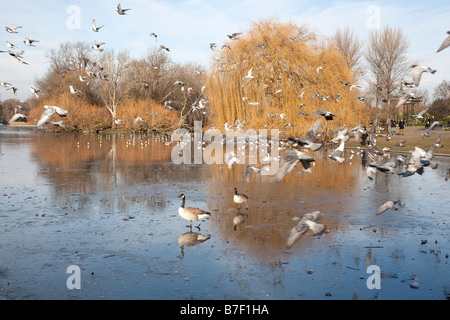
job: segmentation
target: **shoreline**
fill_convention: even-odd
[[[432,136],[424,138],[420,135],[428,130],[421,126],[407,126],[404,134],[395,134],[386,139],[387,134],[379,134],[376,138],[376,147],[381,149],[388,148],[390,153],[408,153],[416,146],[426,150],[429,147],[435,142],[437,137],[441,137],[442,151],[435,149],[434,156],[449,157],[450,155],[450,131],[447,131],[442,128],[430,131],[431,135]],[[93,134],[91,133],[102,134],[146,134],[167,135],[171,135],[171,132],[159,131],[136,131],[124,128],[109,128],[104,130],[94,131],[77,131],[66,129],[54,130],[45,130],[45,132],[56,133]],[[352,150],[353,149],[368,149],[371,147],[361,147],[360,143],[353,139],[351,139],[345,144],[345,148]],[[12,125],[4,125],[0,127],[21,128],[30,128],[28,129],[38,128],[34,125],[26,124],[14,124]],[[396,147],[395,144],[406,139],[406,146],[402,147]]]

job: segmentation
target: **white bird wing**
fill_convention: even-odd
[[[423,67],[419,66],[415,66],[417,67],[412,68],[412,75],[413,81],[416,87],[419,86],[420,81],[421,77],[421,76],[424,71]]]
[[[298,223],[291,229],[286,243],[286,248],[290,248],[300,237],[302,235],[307,231],[309,227],[308,226],[305,222],[305,219],[300,219]]]
[[[40,119],[37,124],[38,127],[44,125],[53,115],[56,112],[55,109],[51,108],[47,108],[42,114]]]
[[[375,214],[379,215],[388,210],[388,209],[392,209],[396,210],[399,209],[395,207],[395,202],[390,200],[391,201],[387,201],[381,205],[378,209],[377,213]]]
[[[21,118],[25,118],[26,120],[26,116],[22,115],[24,114],[17,113],[15,114],[14,114],[12,118],[11,118],[9,122],[12,123],[10,122],[14,122]]]
[[[443,42],[437,51],[438,52],[439,52],[450,46],[450,35],[443,41]],[[449,30],[447,33],[450,34],[450,32]]]
[[[313,142],[317,135],[319,131],[322,119],[323,118],[318,118],[310,128],[305,135],[304,140],[308,142]]]

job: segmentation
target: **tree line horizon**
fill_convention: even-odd
[[[350,127],[374,121],[378,123],[387,122],[404,111],[396,108],[395,99],[404,92],[412,63],[408,58],[409,40],[402,30],[387,26],[382,29],[370,31],[367,39],[363,41],[348,27],[339,29],[328,39],[307,27],[271,19],[252,23],[250,29],[229,40],[220,48],[211,44],[211,59],[207,67],[195,62],[181,64],[171,60],[170,52],[151,46],[141,58],[132,58],[127,50],[106,49],[102,52],[93,51],[90,44],[85,42],[67,42],[47,52],[48,67],[46,73],[35,80],[33,86],[39,93],[23,102],[9,98],[0,103],[0,121],[7,123],[14,113],[14,108],[20,103],[30,125],[35,124],[44,110],[43,105],[55,105],[70,111],[67,117],[54,120],[63,120],[67,130],[93,132],[117,127],[135,131],[156,132],[170,132],[178,128],[193,128],[194,121],[202,121],[205,128],[214,127],[224,131],[225,124],[231,127],[238,123],[254,128],[278,128],[288,135],[304,135],[316,118],[308,115],[318,109],[324,109],[337,115],[333,121],[326,121],[324,131],[333,131],[343,125]],[[415,88],[417,96],[422,97],[416,112],[429,107],[427,114],[444,121],[450,115],[449,80],[437,85],[430,101],[430,92],[419,87]],[[69,85],[80,91],[76,94],[69,91]],[[47,128],[61,130],[49,124]]]

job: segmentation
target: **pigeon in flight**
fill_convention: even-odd
[[[92,21],[92,28],[94,32],[98,32],[104,25],[103,25],[99,27],[96,26],[95,19]]]
[[[412,70],[412,73],[413,81],[416,87],[418,87],[420,82],[421,76],[423,72],[428,72],[432,74],[433,74],[438,70],[434,70],[427,66],[423,65],[413,65],[411,66]]]
[[[450,35],[450,31],[447,31],[447,33],[449,36],[446,38],[437,51],[438,52],[439,52],[450,46]]]
[[[130,9],[122,9],[120,3],[119,3],[117,7],[117,11],[119,14],[120,15],[126,15],[126,11],[132,10]]]

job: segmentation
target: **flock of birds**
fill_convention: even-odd
[[[275,181],[280,181],[300,163],[303,168],[300,172],[312,173],[311,163],[315,162],[315,157],[308,155],[304,150],[309,149],[314,152],[323,148],[324,143],[317,140],[321,124],[322,118],[331,121],[337,116],[328,110],[319,109],[309,115],[314,116],[320,116],[302,138],[291,138],[283,142],[283,146],[289,148],[282,157],[268,159],[272,161],[280,161],[279,168],[274,177]],[[360,150],[361,154],[366,153],[371,160],[366,170],[367,177],[372,180],[377,172],[397,174],[404,178],[416,174],[423,174],[425,167],[437,168],[437,164],[433,162],[433,150],[438,147],[442,147],[439,139],[426,150],[416,147],[408,156],[400,155],[382,163],[376,156],[383,156],[387,153],[374,147],[364,150]],[[314,211],[296,219],[297,223],[290,231],[286,246],[291,247],[300,236],[309,230],[316,234],[320,234],[326,231],[326,226],[316,222],[322,214],[318,211]],[[339,145],[333,149],[327,155],[328,159],[341,163],[345,162],[344,146],[352,133],[357,140],[365,131],[361,125],[350,130],[343,125],[334,133],[334,137],[328,142]],[[212,214],[199,208],[185,206],[185,195],[181,194],[182,203],[178,210],[179,216],[191,222],[188,227],[192,228],[192,221],[198,221],[196,228],[200,229],[200,220],[208,217]],[[425,65],[411,65],[412,81],[403,83],[408,88],[418,88],[423,72],[433,74],[437,71]],[[43,113],[37,124],[38,128],[49,122],[53,115],[57,114],[61,117],[67,116],[69,112],[58,107],[45,105]],[[27,64],[23,59],[24,50],[20,51],[12,51],[19,48],[8,40],[5,45],[10,49],[6,52],[20,63]],[[395,210],[404,205],[400,200],[389,200],[382,204],[376,213],[378,215],[390,209]],[[267,163],[260,167],[253,165],[248,165],[245,174],[247,181],[253,173],[257,174],[267,169]],[[240,193],[234,188],[233,200],[237,205],[246,204],[248,210],[248,196]],[[229,169],[235,164],[240,163],[239,156],[232,151],[224,156]],[[416,97],[414,91],[407,91],[398,102],[396,109],[412,98]],[[26,116],[18,112],[21,107],[17,106],[10,122],[19,121],[26,121]],[[100,52],[104,51],[102,47],[106,43],[94,41],[91,49]],[[0,82],[0,86],[5,87],[17,94],[17,88],[8,82]],[[439,52],[450,46],[450,30],[449,35],[436,52]],[[250,82],[255,76],[252,67],[242,79]],[[124,9],[118,3],[116,12],[120,15],[126,15],[130,8]],[[6,27],[7,33],[16,34],[21,26]],[[23,41],[26,46],[35,46],[34,43],[39,41],[26,38]],[[69,89],[70,93],[79,96],[83,93],[71,85]],[[91,29],[95,32],[99,32],[104,26],[97,26],[94,18]],[[360,86],[344,81],[339,82],[351,89]],[[240,33],[235,33],[227,36],[232,40],[239,40]],[[183,91],[185,84],[181,81],[176,81],[173,85],[178,85]],[[201,100],[196,109],[204,109],[205,100]],[[172,109],[170,101],[166,101],[164,109]],[[30,90],[38,97],[39,91],[31,86]],[[158,49],[170,52],[169,48],[162,45]],[[420,120],[426,110],[414,116]],[[64,126],[63,121],[51,122],[55,125]],[[242,127],[245,123],[240,122],[235,124],[236,129]],[[232,126],[225,123],[225,131],[231,130]],[[325,67],[319,66],[316,71],[318,75]],[[216,43],[211,43],[210,47],[213,51],[217,47]],[[157,40],[157,34],[153,32],[149,35]],[[327,101],[329,97],[314,95]],[[394,171],[402,166],[406,168],[398,172]],[[448,180],[450,173],[449,169],[444,180]],[[123,122],[119,119],[113,119],[118,124]],[[80,81],[89,81],[84,77],[80,77]],[[338,101],[342,99],[339,95],[334,98]],[[364,101],[364,97],[358,96],[357,99]],[[135,122],[144,121],[138,117]],[[278,115],[267,114],[272,118]],[[226,48],[231,49],[225,44],[222,49]]]
[[[314,123],[303,138],[292,138],[285,141],[279,141],[279,147],[269,139],[269,148],[286,149],[284,156],[270,157],[268,153],[266,158],[260,160],[261,165],[247,165],[244,173],[245,179],[248,183],[253,174],[260,175],[264,171],[268,172],[269,161],[279,161],[279,167],[272,181],[276,182],[280,181],[287,175],[292,172],[297,165],[301,164],[303,168],[296,173],[313,173],[311,164],[315,162],[316,158],[306,153],[307,148],[314,152],[322,149],[325,145],[330,146],[338,144],[337,148],[331,147],[327,155],[321,157],[343,164],[346,160],[344,149],[344,145],[350,138],[359,139],[361,132],[361,125],[349,130],[343,127],[333,132],[334,137],[326,143],[316,140],[323,117],[319,117]],[[433,151],[437,148],[442,148],[441,138],[439,137],[425,150],[416,146],[411,152],[395,155],[391,154],[389,148],[381,149],[375,146],[365,148],[357,147],[356,151],[351,150],[350,160],[356,154],[360,155],[362,159],[369,159],[365,171],[367,178],[372,182],[377,174],[395,174],[402,178],[410,177],[415,174],[422,175],[426,168],[436,169],[439,165],[433,161],[434,157]],[[290,248],[298,238],[310,229],[315,236],[328,231],[325,225],[317,222],[321,215],[320,211],[305,214],[302,218],[293,219],[298,223],[291,229],[285,247]],[[192,225],[192,220],[198,221],[212,215],[208,212],[197,208],[184,208],[186,196],[182,195],[183,201],[179,213],[182,218],[190,220]],[[379,215],[389,210],[397,210],[405,205],[400,199],[388,200],[378,207],[375,215]],[[246,157],[244,153],[240,154],[233,151],[225,153],[224,159],[229,169],[242,162],[239,158]],[[248,211],[248,204],[249,196],[238,192],[234,187],[233,202],[240,205],[245,204]],[[446,171],[445,182],[450,178],[450,168]],[[251,143],[259,143],[246,139],[250,151]],[[191,215],[185,214],[187,209]],[[227,142],[224,137],[223,143]]]
[[[79,81],[89,83],[92,77],[102,80],[108,81],[110,74],[104,73],[104,68],[96,64],[93,70],[87,70],[87,76],[79,76]],[[55,106],[44,106],[45,110],[36,126],[41,127],[50,120],[53,114],[57,114],[64,118],[70,113],[66,110],[63,112],[55,112],[50,114],[48,110],[58,108]],[[203,96],[206,86],[201,87],[201,96],[191,106],[192,111],[201,110],[204,115],[207,101]],[[17,108],[9,123],[17,121],[22,122],[27,122],[27,116],[17,112]],[[8,50],[9,54],[24,64],[29,64],[22,60],[24,51],[16,51]],[[173,85],[179,87],[181,91],[192,92],[193,88],[187,87],[183,81],[176,80]],[[94,41],[91,46],[94,51],[101,52],[105,49],[101,47],[107,43]],[[16,97],[18,88],[7,82],[0,82],[0,86],[5,87],[9,90],[13,90]],[[69,85],[69,92],[74,95],[79,97],[83,96],[83,92],[77,89],[73,85]],[[117,6],[117,13],[120,15],[126,15],[131,8],[123,9],[120,3]],[[97,33],[104,27],[104,25],[98,26],[93,18],[92,25],[92,30]],[[17,29],[23,28],[21,26],[14,26],[10,27],[6,27],[6,31],[10,33],[18,33]],[[169,100],[165,101],[163,110],[168,109],[174,109],[171,105],[174,101]],[[36,46],[32,43],[40,41],[25,38],[24,43],[28,46]],[[33,87],[30,87],[31,92],[38,98],[41,91]],[[62,120],[50,122],[54,125],[59,126],[65,126]],[[158,50],[170,52],[170,49],[161,44]],[[70,67],[63,67],[61,71],[63,73],[75,70]],[[137,117],[134,121],[135,125],[144,121],[141,117]],[[124,120],[118,119],[113,119],[114,123],[118,125],[122,124]],[[6,41],[8,48],[12,49],[17,47],[10,42]],[[149,34],[157,40],[158,36],[154,31]],[[240,33],[236,33],[231,36],[229,35],[230,39],[234,39]],[[149,83],[142,82],[142,86],[149,88]],[[150,115],[154,118],[158,113]],[[198,69],[197,74],[203,74]]]

